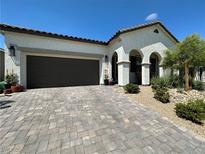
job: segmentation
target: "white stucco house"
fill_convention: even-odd
[[[178,41],[165,27],[161,22],[157,21],[149,23],[140,25],[118,31],[111,39],[106,42],[75,37],[46,32],[3,24],[0,24],[1,32],[5,37],[5,44],[4,48],[5,56],[5,74],[11,72],[18,73],[20,84],[21,84],[28,88],[35,88],[48,87],[65,86],[88,85],[104,84],[104,76],[108,75],[109,79],[120,85],[124,85],[131,82],[144,85],[150,85],[150,79],[154,76],[162,76],[167,72],[159,65],[165,53],[168,48],[173,48]]]

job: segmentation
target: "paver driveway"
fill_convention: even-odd
[[[157,114],[135,103],[131,102],[124,96],[117,94],[113,91],[113,87],[97,86],[86,86],[84,87],[73,87],[61,88],[41,89],[29,90],[23,93],[17,93],[10,97],[0,97],[1,101],[0,118],[1,121],[0,126],[0,153],[44,153],[66,153],[70,154],[75,153],[146,153],[203,153],[205,150],[205,143],[191,137],[188,133],[181,130],[165,120],[164,120]],[[2,107],[2,100],[4,104]]]

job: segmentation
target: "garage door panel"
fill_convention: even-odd
[[[70,86],[91,85],[95,85],[99,84],[99,61],[97,60],[89,60],[79,59],[63,58],[49,57],[31,56],[27,56],[27,87],[29,88],[33,88],[54,87]]]

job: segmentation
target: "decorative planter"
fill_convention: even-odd
[[[13,92],[22,92],[24,90],[23,86],[19,85],[14,85],[16,86],[11,86],[12,93]]]
[[[11,88],[11,84],[5,84],[5,89],[10,89]]]
[[[12,90],[10,89],[5,89],[4,92],[4,94],[8,94],[12,93]]]
[[[114,82],[113,81],[109,81],[109,85],[114,85]]]
[[[104,79],[104,85],[109,85],[109,80],[108,79]]]

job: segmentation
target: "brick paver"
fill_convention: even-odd
[[[159,116],[159,114],[155,113],[140,105],[129,101],[129,99],[113,91],[113,87],[107,86],[86,86],[82,87],[74,87],[58,88],[38,89],[28,90],[27,92],[17,93],[10,97],[0,97],[0,153],[40,153],[58,153],[79,154],[84,153],[88,154],[101,153],[111,153],[115,154],[120,153],[124,154],[127,153],[131,154],[148,153],[203,153],[205,150],[205,142],[197,139],[186,131],[175,126]]]

